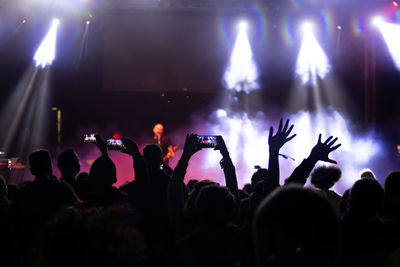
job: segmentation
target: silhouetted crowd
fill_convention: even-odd
[[[269,149],[268,168],[258,168],[243,189],[239,190],[234,166],[222,137],[218,136],[216,148],[221,154],[221,173],[225,178],[226,187],[209,180],[191,180],[185,185],[185,175],[192,156],[201,150],[196,133],[187,135],[182,154],[176,167],[172,169],[164,163],[161,148],[155,144],[146,145],[141,154],[136,143],[127,137],[122,139],[124,148],[120,151],[133,157],[132,181],[117,188],[112,185],[116,182],[116,168],[108,153],[106,144],[100,135],[96,135],[97,145],[101,154],[91,165],[89,173],[81,172],[78,156],[71,148],[58,155],[57,164],[62,177],[53,176],[51,156],[47,150],[36,150],[29,155],[29,166],[35,181],[27,181],[17,186],[7,185],[5,179],[0,179],[0,266],[22,267],[137,266],[187,266],[191,267],[220,266],[308,266],[400,266],[400,171],[393,171],[386,177],[383,189],[370,169],[361,171],[359,179],[341,196],[331,189],[341,176],[341,170],[328,155],[340,147],[336,138],[330,137],[323,141],[321,135],[309,154],[285,181],[284,185],[280,184],[279,156],[281,148],[296,136],[291,134],[294,126],[281,120],[276,133],[272,127],[268,137]],[[312,187],[308,188],[303,187],[310,176]],[[326,162],[322,166],[314,168],[318,162]]]

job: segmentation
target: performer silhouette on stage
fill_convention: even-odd
[[[162,151],[163,155],[163,159],[165,164],[168,164],[170,158],[173,158],[175,155],[175,151],[179,148],[177,147],[173,147],[171,141],[169,137],[165,135],[163,135],[164,129],[163,125],[159,123],[154,126],[153,130],[154,136],[150,143],[159,145]]]

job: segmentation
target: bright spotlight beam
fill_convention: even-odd
[[[57,28],[60,20],[54,19],[51,27],[47,34],[40,45],[36,51],[36,52],[33,59],[35,62],[36,67],[40,66],[41,68],[45,68],[46,66],[51,65],[55,58],[56,50],[56,38]]]
[[[387,22],[382,21],[377,25],[381,32],[389,51],[391,55],[393,61],[398,71],[400,71],[400,25],[398,24],[387,23]]]
[[[88,55],[88,42],[89,26],[90,22],[89,19],[86,23],[84,31],[79,45],[78,52],[78,53],[75,60],[75,64],[78,69],[81,66],[82,62]]]
[[[232,90],[236,90],[237,92],[244,91],[248,93],[253,90],[258,89],[257,79],[258,75],[257,67],[253,59],[253,55],[246,31],[247,25],[244,21],[239,24],[239,32],[231,55],[229,64],[226,70],[223,78],[227,85],[227,89]]]
[[[380,27],[382,25],[383,21],[384,20],[380,17],[375,17],[374,19],[373,17],[372,24],[373,26]]]
[[[240,30],[246,30],[247,26],[247,23],[243,21],[239,23],[239,26]]]
[[[309,22],[307,22],[302,25],[302,29],[304,33],[308,33],[312,32],[313,27],[311,23]]]
[[[316,39],[312,31],[312,26],[309,22],[303,25],[303,29],[304,35],[301,47],[297,61],[295,73],[301,78],[303,85],[311,81],[315,85],[318,76],[322,79],[329,73],[330,69],[330,64],[328,58]]]

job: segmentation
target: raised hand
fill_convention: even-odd
[[[106,143],[102,137],[101,135],[96,133],[95,135],[96,139],[96,144],[100,150],[102,154],[102,156],[104,156],[108,157],[108,151]]]
[[[341,146],[341,144],[335,145],[334,147],[334,143],[339,139],[337,137],[333,139],[333,136],[330,136],[323,144],[321,141],[321,134],[319,134],[319,137],[318,142],[313,148],[310,155],[310,158],[316,161],[320,160],[323,161],[331,163],[337,164],[337,162],[329,158],[329,153],[335,150]]]
[[[197,134],[187,134],[183,152],[182,157],[185,157],[189,159],[192,156],[201,149],[198,144],[198,139]]]
[[[229,153],[223,138],[222,136],[217,136],[217,144],[215,148],[213,149],[215,150],[219,150],[222,155],[222,156],[226,156],[230,154]]]
[[[124,143],[125,148],[120,151],[127,154],[128,154],[132,156],[137,155],[138,152],[139,154],[139,149],[137,143],[132,140],[129,138],[123,138],[122,141],[123,145]]]
[[[293,139],[296,135],[297,134],[293,134],[293,135],[289,137],[290,134],[293,129],[294,125],[292,124],[289,128],[289,121],[288,119],[283,127],[283,121],[281,118],[280,121],[278,129],[275,135],[273,135],[274,130],[272,126],[270,128],[268,142],[270,150],[271,151],[278,152],[285,143]]]

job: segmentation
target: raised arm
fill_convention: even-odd
[[[146,170],[146,166],[142,155],[139,150],[138,145],[132,140],[128,138],[123,138],[122,141],[125,147],[125,148],[120,151],[124,153],[125,153],[131,156],[132,156],[133,161],[133,165],[135,176],[135,181],[145,187],[148,180],[148,174]]]
[[[293,182],[298,183],[304,185],[312,170],[316,164],[319,160],[330,163],[337,164],[337,162],[329,158],[329,154],[341,146],[342,144],[334,145],[338,139],[337,137],[333,139],[333,136],[330,136],[325,142],[321,143],[321,134],[319,134],[319,138],[317,144],[313,148],[308,158],[304,159],[300,165],[295,169],[291,175],[285,182],[285,184],[291,183]]]
[[[270,128],[268,141],[269,147],[269,155],[268,174],[267,179],[269,180],[264,182],[264,187],[269,186],[267,187],[273,186],[277,187],[280,186],[279,181],[280,177],[279,160],[279,152],[283,145],[293,139],[296,135],[295,133],[289,137],[294,126],[293,123],[289,128],[289,121],[288,119],[283,127],[283,121],[284,120],[280,119],[279,127],[275,135],[273,134],[274,130],[272,126]]]
[[[107,146],[104,140],[101,135],[96,133],[95,135],[96,139],[96,142],[95,142],[99,149],[102,155],[102,156],[107,157],[109,157],[108,152]]]
[[[221,166],[223,169],[225,177],[226,185],[229,189],[232,194],[238,198],[239,198],[239,193],[237,179],[234,165],[233,164],[223,138],[221,137],[223,136],[217,136],[217,145],[215,149],[215,150],[219,150],[223,158],[222,158],[221,162]]]
[[[174,172],[169,184],[168,189],[167,197],[168,205],[168,209],[169,215],[172,225],[177,225],[182,215],[184,206],[184,198],[183,183],[186,172],[190,158],[198,151],[202,149],[198,147],[197,134],[187,134],[184,149],[182,155],[177,165],[174,170]]]

